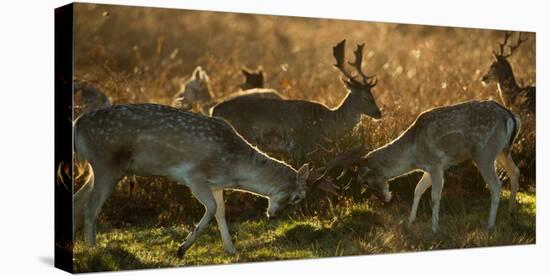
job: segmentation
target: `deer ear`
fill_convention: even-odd
[[[193,78],[196,79],[200,79],[201,77],[202,68],[199,66],[197,66],[194,71],[193,74]]]
[[[297,182],[300,183],[306,183],[307,180],[309,176],[309,165],[306,163],[298,170],[297,175]]]
[[[206,81],[208,80],[208,76],[206,72],[207,71],[201,70],[200,75],[200,80],[202,81]]]
[[[357,171],[358,180],[359,182],[365,185],[369,185],[366,182],[365,176],[369,173],[370,169],[368,166],[359,166],[358,165],[356,173]]]
[[[356,87],[349,81],[344,78],[341,78],[341,80],[344,85],[348,90],[352,90],[352,88]]]
[[[251,75],[251,74],[247,69],[243,68],[242,67],[241,71],[244,76],[245,74],[245,77],[247,77]]]

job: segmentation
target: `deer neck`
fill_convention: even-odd
[[[356,101],[354,96],[352,93],[348,93],[344,99],[340,103],[336,108],[332,109],[332,119],[334,124],[342,129],[350,129],[354,127],[360,122],[361,116],[363,112],[360,107],[356,103],[359,101]]]
[[[285,163],[274,159],[260,152],[254,151],[249,154],[248,158],[241,161],[237,169],[237,174],[235,178],[237,179],[237,188],[243,190],[267,197],[277,193],[279,191],[286,188],[292,184],[287,180],[295,179],[296,171],[291,167]]]
[[[407,173],[416,169],[415,164],[415,153],[414,138],[411,133],[406,132],[393,141],[384,146],[369,153],[366,158],[366,163],[370,168],[375,170],[382,174],[385,178],[389,180]]]
[[[521,89],[517,83],[513,74],[513,72],[507,72],[506,74],[502,74],[499,78],[497,86],[501,98],[505,106],[509,106],[514,103],[515,99]]]

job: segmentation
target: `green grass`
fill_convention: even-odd
[[[431,250],[535,243],[536,230],[535,221],[536,206],[535,195],[531,193],[519,193],[518,197],[519,203],[517,213],[511,214],[507,213],[509,192],[504,190],[501,200],[496,229],[490,233],[486,229],[489,207],[489,200],[488,196],[459,201],[449,196],[443,198],[440,219],[441,232],[435,235],[431,231],[431,217],[429,197],[425,195],[421,202],[416,223],[408,229],[405,222],[409,213],[410,202],[398,201],[385,206],[373,200],[368,200],[364,203],[332,210],[330,215],[319,217],[288,217],[275,220],[257,220],[230,223],[230,231],[238,251],[236,255],[225,254],[215,221],[208,227],[184,258],[178,258],[175,253],[179,246],[191,229],[190,225],[153,228],[145,226],[106,230],[98,234],[98,244],[93,248],[86,247],[81,239],[75,244],[75,271],[82,272],[200,265],[311,258],[418,251]]]

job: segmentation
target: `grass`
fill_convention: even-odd
[[[98,244],[93,248],[87,248],[80,239],[75,246],[75,271],[83,272],[186,266],[281,260],[388,253],[521,244],[535,244],[535,215],[536,211],[534,194],[520,192],[518,196],[519,203],[517,212],[513,214],[507,212],[509,192],[504,191],[501,200],[496,229],[490,232],[486,230],[489,201],[488,197],[473,198],[463,202],[454,202],[453,198],[443,197],[440,220],[441,230],[437,235],[431,232],[430,208],[428,199],[421,200],[417,221],[409,228],[405,226],[410,202],[395,202],[387,206],[377,204],[373,201],[369,200],[361,204],[355,204],[346,209],[336,210],[329,216],[299,217],[288,217],[275,220],[255,220],[230,223],[230,231],[238,251],[235,255],[225,254],[215,221],[208,227],[184,258],[178,258],[175,253],[182,241],[192,228],[188,225],[161,227],[152,227],[146,226],[107,230],[98,234]]]

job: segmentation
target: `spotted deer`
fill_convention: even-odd
[[[358,45],[355,51],[355,61],[349,64],[356,69],[357,74],[351,75],[345,68],[345,39],[333,47],[333,54],[336,60],[335,66],[344,76],[343,83],[348,92],[346,96],[336,108],[330,108],[320,103],[303,100],[287,100],[264,98],[241,97],[228,100],[214,106],[211,112],[212,116],[220,117],[230,122],[243,137],[266,152],[294,152],[298,150],[305,151],[313,150],[317,143],[316,139],[323,137],[332,138],[343,135],[352,129],[359,121],[362,115],[367,115],[377,119],[381,118],[381,113],[372,94],[372,90],[377,83],[375,77],[364,74],[361,67],[364,44]]]
[[[111,101],[107,95],[96,85],[88,81],[74,78],[73,83],[73,118],[79,118],[82,114],[106,107],[111,106]],[[89,175],[90,169],[87,163],[82,166],[75,167],[76,172],[75,177],[76,181],[84,180],[85,182]],[[64,172],[63,166],[59,166],[57,175],[61,177],[63,170]],[[135,183],[135,179],[132,178],[133,181],[131,185],[132,187]]]
[[[221,100],[215,99],[214,95],[211,89],[210,80],[206,71],[199,66],[194,71],[191,78],[182,85],[181,92],[175,95],[172,106],[185,110],[192,110],[205,115],[209,114],[209,109],[219,101],[241,97],[277,98],[282,99],[283,97],[274,89],[263,88],[263,73],[260,69],[258,73],[250,72],[244,69],[242,71],[245,77],[245,82],[239,87],[244,90],[233,93]],[[250,87],[247,89],[243,89],[245,87]]]
[[[508,59],[527,38],[523,39],[522,40],[521,33],[518,34],[518,39],[515,45],[508,45],[508,42],[513,32],[505,32],[503,43],[499,43],[499,51],[493,51],[493,61],[488,70],[481,79],[484,84],[489,84],[493,82],[497,84],[498,92],[503,104],[512,110],[525,111],[536,113],[536,88],[532,86],[521,87],[516,81],[511,65]],[[509,47],[509,52],[505,55],[505,47]]]
[[[126,175],[153,176],[161,176],[168,177],[189,188],[195,197],[205,208],[205,213],[196,227],[186,238],[178,250],[178,255],[183,256],[214,216],[219,227],[225,250],[229,253],[236,252],[226,223],[223,190],[228,189],[243,191],[266,197],[268,201],[267,217],[275,217],[288,205],[294,205],[303,200],[311,188],[307,183],[309,172],[307,164],[296,170],[282,161],[278,161],[259,151],[239,136],[227,122],[167,106],[151,104],[118,105],[84,114],[77,120],[74,128],[75,150],[78,162],[88,161],[94,171],[88,182],[74,196],[75,219],[74,232],[83,216],[85,241],[89,245],[95,245],[95,227],[97,218],[104,203],[112,191],[117,181]]]
[[[73,80],[74,102],[74,118],[77,118],[83,114],[89,112],[102,108],[111,106],[111,100],[98,86],[90,82],[78,79]],[[76,172],[75,177],[75,181],[81,182],[79,181],[87,182],[90,176],[90,169],[89,164],[81,164],[84,165],[75,167]],[[130,176],[128,179],[130,195],[137,182],[135,176]],[[61,165],[58,170],[58,175],[60,175],[62,171]]]
[[[73,82],[74,106],[74,117],[76,118],[84,113],[92,111],[101,108],[110,106],[111,102],[108,96],[103,92],[95,85],[87,81],[76,79]]]
[[[414,171],[425,172],[415,188],[412,208],[408,221],[409,225],[415,221],[419,201],[424,192],[431,186],[432,208],[432,231],[437,232],[439,228],[439,209],[444,180],[444,171],[449,167],[468,160],[473,160],[491,192],[491,204],[487,228],[492,229],[495,225],[501,187],[502,185],[495,171],[495,162],[499,163],[506,171],[511,181],[510,212],[515,209],[520,171],[510,156],[510,150],[519,131],[521,121],[512,112],[494,101],[471,101],[454,105],[431,109],[420,114],[415,121],[397,138],[386,145],[372,151],[364,156],[357,153],[356,149],[340,154],[335,161],[341,167],[356,167],[358,179],[384,201],[389,202],[392,197],[388,181]]]

